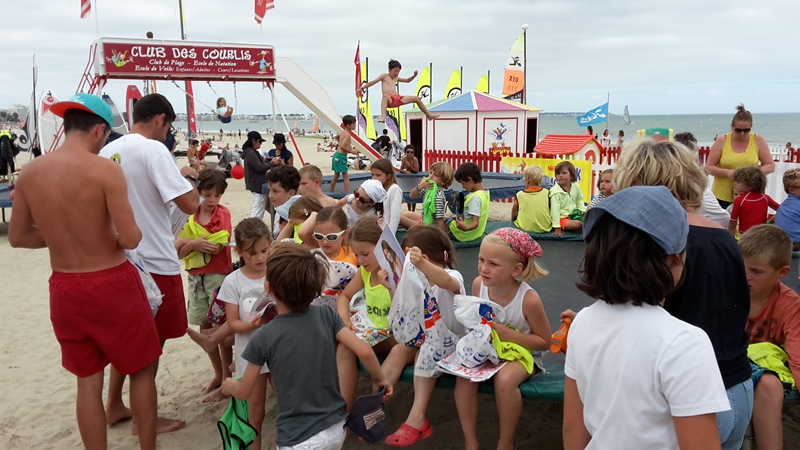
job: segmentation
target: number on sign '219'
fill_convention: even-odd
[[[509,77],[509,81],[512,82],[519,82],[519,77],[517,76],[510,75]]]

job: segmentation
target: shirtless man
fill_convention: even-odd
[[[342,131],[336,137],[338,145],[332,157],[332,167],[333,175],[331,181],[331,185],[330,192],[333,193],[340,173],[343,175],[344,193],[348,195],[350,186],[348,171],[349,167],[347,158],[347,154],[353,154],[358,155],[358,151],[352,148],[350,133],[356,128],[356,120],[354,116],[350,115],[343,116]]]
[[[133,108],[133,124],[130,133],[101,149],[100,156],[109,158],[121,166],[128,188],[128,196],[137,224],[142,228],[142,238],[137,248],[137,252],[163,294],[162,303],[155,318],[155,324],[162,347],[166,340],[183,336],[188,327],[186,305],[181,275],[181,267],[174,245],[175,238],[170,217],[170,204],[174,203],[179,210],[187,214],[195,213],[199,204],[199,195],[189,175],[185,178],[178,169],[169,152],[162,143],[176,117],[170,102],[161,94],[149,94],[139,100]],[[131,417],[130,411],[122,402],[122,390],[124,378],[112,364],[106,408],[106,420],[109,425]],[[158,417],[156,431],[160,433],[174,431],[185,427],[186,422]],[[132,434],[139,433],[138,420],[133,420]]]
[[[70,100],[52,105],[51,112],[63,118],[65,140],[57,150],[26,165],[18,179],[8,238],[12,247],[49,249],[51,266],[50,293],[51,321],[62,351],[62,366],[77,377],[77,420],[82,441],[86,449],[106,449],[106,423],[102,400],[104,367],[111,362],[120,372],[131,376],[130,400],[139,429],[140,449],[156,449],[156,411],[155,362],[161,353],[156,328],[138,270],[127,261],[124,250],[136,248],[142,236],[127,198],[127,188],[122,171],[116,163],[97,155],[111,132],[114,117],[108,105],[96,96],[78,92]]]
[[[361,90],[367,89],[380,81],[382,85],[381,116],[381,122],[386,124],[387,108],[397,108],[403,105],[413,103],[425,114],[429,121],[439,117],[439,114],[431,114],[419,96],[404,96],[397,94],[397,83],[402,82],[406,83],[411,82],[419,73],[415,70],[413,76],[406,78],[400,78],[399,75],[401,68],[401,64],[395,60],[390,60],[388,64],[388,73],[384,73],[368,83],[356,93],[357,97],[361,95]]]

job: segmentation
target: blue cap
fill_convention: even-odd
[[[289,210],[297,200],[301,198],[301,195],[295,195],[290,198],[287,202],[275,208],[275,212],[279,215],[281,219],[288,221],[289,219]]]
[[[76,93],[68,100],[59,102],[52,105],[50,109],[56,116],[63,117],[67,110],[76,109],[88,112],[97,115],[107,122],[108,126],[112,127],[114,122],[112,110],[108,104],[99,97],[91,94],[83,93]]]
[[[632,186],[618,192],[598,203],[586,213],[584,225],[584,239],[588,240],[594,231],[599,220],[606,213],[627,224],[648,234],[664,251],[666,255],[680,254],[686,247],[689,227],[685,210],[665,186]]]
[[[351,406],[351,410],[346,420],[346,425],[356,435],[368,443],[376,443],[382,440],[386,433],[385,408],[383,404],[383,397],[386,389],[382,389],[381,391],[375,394],[367,395],[356,398]]]

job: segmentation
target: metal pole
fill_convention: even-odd
[[[527,41],[527,37],[526,35],[528,27],[528,24],[522,24],[523,36],[523,46],[524,50],[523,59],[524,59],[523,66],[523,79],[522,100],[522,104],[526,104],[527,100]]]
[[[610,93],[611,92],[607,93],[607,105],[606,128],[604,129],[608,130],[609,129],[610,111]]]
[[[488,70],[487,73],[487,94],[490,94],[490,80],[491,82],[490,74],[490,70]]]
[[[185,83],[186,97],[187,125],[187,136],[190,136],[196,130],[192,130],[191,117],[194,109],[193,100],[189,94],[190,87],[188,79]],[[187,38],[185,31],[184,24],[185,23],[184,12],[182,4],[182,0],[178,0],[179,5],[180,25],[181,40],[186,40]],[[196,136],[192,138],[198,138]]]
[[[459,88],[459,92],[460,94],[463,93],[463,66],[460,66],[459,75],[460,73]]]

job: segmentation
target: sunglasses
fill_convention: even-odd
[[[734,131],[737,133],[749,133],[751,130],[751,128],[734,128]]]
[[[313,237],[320,242],[324,240],[331,242],[338,240],[346,230],[343,230],[337,233],[323,234],[316,231],[313,233]]]
[[[373,204],[374,202],[373,200],[368,197],[362,196],[359,194],[357,190],[353,192],[354,198],[354,199],[360,201],[361,203],[368,204]]]
[[[413,151],[407,151],[404,153],[408,154],[412,154],[415,152]]]

